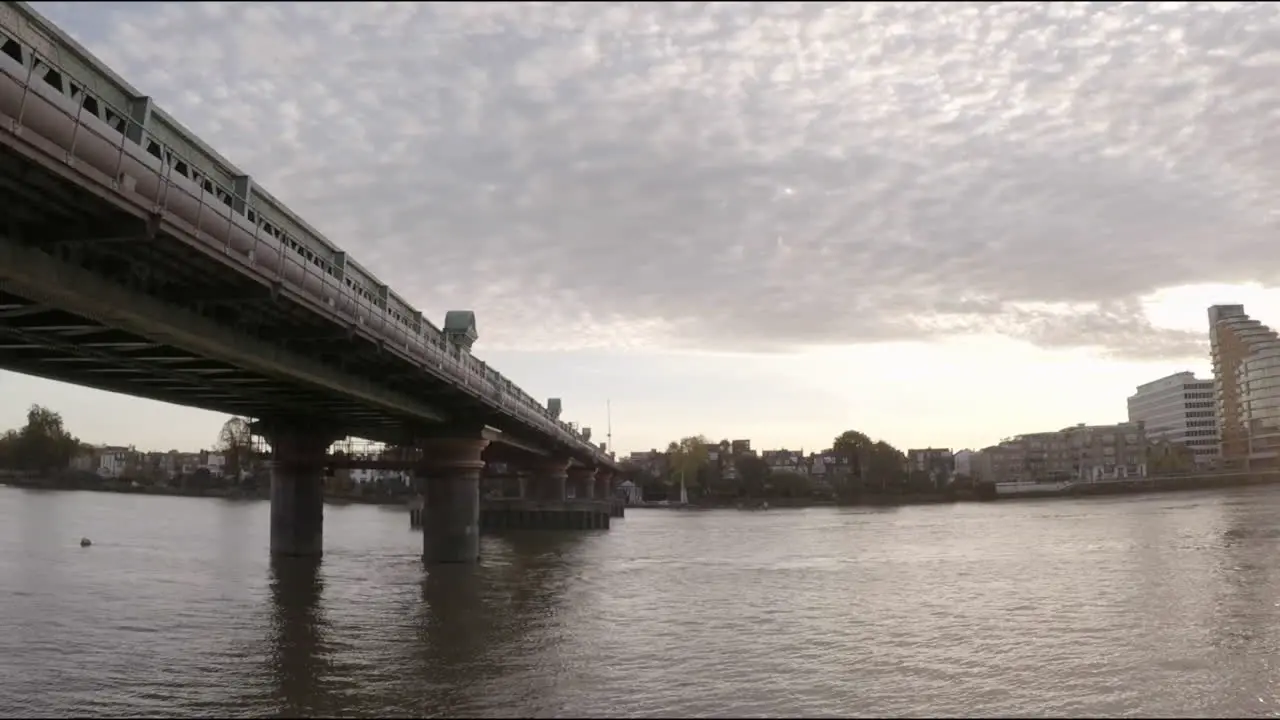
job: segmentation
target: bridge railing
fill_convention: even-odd
[[[391,318],[384,298],[381,304],[356,285],[346,282],[340,268],[263,219],[249,195],[226,186],[180,151],[152,135],[125,110],[114,106],[52,60],[17,40],[16,33],[4,32],[0,74],[19,88],[16,109],[4,100],[14,88],[0,83],[0,109],[11,116],[10,130],[16,134],[31,131],[62,147],[67,165],[88,165],[109,176],[113,190],[139,194],[139,167],[154,173],[154,191],[144,195],[154,212],[187,225],[193,238],[210,246],[221,246],[222,253],[249,272],[294,289],[311,302],[323,306],[335,322],[362,328],[412,364],[454,382],[505,412],[600,460],[608,456],[564,423],[547,415],[545,410],[512,383],[512,392],[485,375],[485,365],[444,338],[431,337],[435,328],[418,326],[416,330]],[[37,113],[57,111],[70,125],[50,132],[51,125],[33,129],[24,122]],[[236,227],[251,238],[247,246],[237,247],[233,241]],[[237,214],[251,220],[247,223],[237,223]]]

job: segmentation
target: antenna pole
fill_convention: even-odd
[[[612,442],[611,415],[611,400],[606,399],[607,423],[607,443],[609,452],[616,452]]]

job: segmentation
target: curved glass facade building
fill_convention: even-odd
[[[1221,460],[1224,467],[1240,469],[1261,469],[1280,468],[1280,336],[1274,330],[1247,315],[1242,305],[1216,305],[1209,308],[1210,335],[1221,448]]]

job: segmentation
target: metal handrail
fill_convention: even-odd
[[[274,281],[297,290],[318,305],[330,306],[334,318],[385,334],[394,323],[405,336],[404,348],[393,347],[406,361],[457,382],[484,400],[562,441],[587,452],[597,459],[612,459],[561,422],[546,415],[546,411],[513,382],[511,393],[505,390],[506,377],[495,370],[501,383],[493,381],[483,372],[487,365],[451,346],[448,340],[428,323],[415,329],[407,320],[399,324],[393,321],[387,308],[372,301],[335,276],[335,265],[280,227],[278,237],[272,237],[277,244],[278,261]],[[167,213],[174,189],[197,202],[197,213],[192,231],[194,239],[205,240],[205,205],[217,201],[227,206],[227,237],[222,252],[260,276],[263,271],[250,261],[258,256],[264,241],[261,235],[266,221],[258,207],[248,198],[221,184],[187,156],[147,132],[145,127],[78,80],[80,96],[74,114],[57,104],[51,106],[73,121],[72,141],[64,159],[72,166],[76,163],[75,149],[83,131],[91,134],[118,148],[112,187],[118,191],[130,129],[137,128],[139,137],[155,143],[160,151],[157,193],[151,200],[153,212]],[[66,82],[77,79],[56,62],[24,44],[28,59],[24,78],[0,69],[23,88],[23,95],[10,130],[19,135],[33,77],[38,64],[57,72]],[[231,246],[231,229],[235,223],[237,200],[244,210],[239,212],[248,220],[249,211],[254,212],[253,246],[242,255]],[[91,99],[102,109],[102,121],[111,127],[111,114],[122,124],[116,140],[83,123],[86,100]],[[197,178],[185,178],[198,186],[195,194],[173,181],[175,166],[181,162],[193,170]],[[302,285],[288,281],[285,263],[294,263],[302,272]],[[342,305],[349,301],[354,312],[342,312],[326,296],[331,285]],[[320,282],[320,296],[314,299],[306,289],[308,279],[314,275]],[[313,259],[306,259],[291,251],[291,241],[313,253]],[[411,340],[415,335],[421,339],[417,354]],[[150,154],[143,143],[134,143],[145,153]],[[478,369],[473,368],[467,359],[474,359]]]

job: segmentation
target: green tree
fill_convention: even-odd
[[[913,470],[908,472],[906,486],[909,492],[914,493],[931,493],[938,489],[932,476],[928,470]]]
[[[832,451],[850,467],[849,480],[841,487],[837,487],[837,491],[844,495],[855,496],[865,491],[877,493],[903,492],[907,484],[906,459],[904,453],[885,441],[874,441],[866,434],[852,429],[842,433],[833,440]]]
[[[735,467],[737,474],[739,486],[744,494],[750,497],[762,497],[765,493],[765,486],[770,477],[770,467],[766,461],[756,455],[743,455],[735,459]]]
[[[729,440],[724,439],[707,449],[715,451],[715,458],[708,457],[708,462],[701,466],[699,470],[699,482],[707,493],[725,498],[732,497],[739,495],[741,486],[740,481],[736,476],[736,471],[732,449],[732,445]]]
[[[673,480],[677,483],[682,479],[687,488],[698,484],[699,469],[708,462],[707,439],[702,434],[683,438],[679,441],[670,443],[667,450],[669,470]]]
[[[47,472],[64,469],[68,466],[81,446],[78,439],[66,432],[60,414],[39,405],[32,405],[28,411],[26,424],[20,430],[7,432],[0,440],[0,465],[13,469],[37,472]]]
[[[0,468],[9,469],[17,469],[21,466],[18,461],[19,435],[19,431],[11,429],[5,432],[0,438]]]
[[[875,443],[865,434],[854,430],[847,430],[839,435],[833,440],[832,447],[833,453],[844,462],[848,470],[847,479],[840,483],[841,487],[837,487],[837,491],[847,495],[853,495],[860,494],[865,488],[866,466],[869,459],[868,455]]]
[[[877,441],[867,449],[866,480],[870,488],[883,492],[903,492],[907,479],[905,454],[884,441]]]
[[[779,497],[792,498],[802,498],[811,496],[813,492],[813,482],[809,476],[797,472],[785,470],[771,474],[769,481],[772,491],[771,495]]]
[[[1195,470],[1195,459],[1194,454],[1187,446],[1177,443],[1161,442],[1157,441],[1152,443],[1146,450],[1146,460],[1149,474],[1156,475],[1187,473]]]

